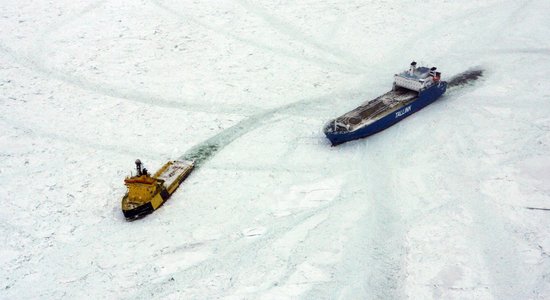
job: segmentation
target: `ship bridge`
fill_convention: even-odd
[[[431,68],[423,67],[416,68],[416,62],[412,62],[409,70],[394,75],[394,86],[401,87],[418,92],[430,86],[434,83],[439,81],[440,77],[440,73],[436,72],[436,68],[434,67]]]

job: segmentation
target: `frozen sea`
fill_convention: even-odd
[[[0,283],[0,299],[550,299],[550,89],[547,81],[550,68],[550,0],[426,1],[371,0],[277,1],[222,0],[218,1],[134,0],[68,1],[0,1]],[[485,69],[484,76],[474,83],[450,91],[433,104],[387,130],[371,137],[331,147],[321,128],[329,120],[391,89],[393,74],[407,68],[412,59],[423,65],[439,67],[443,80],[472,67]],[[126,190],[122,180],[132,172],[134,160],[139,157],[150,171],[213,143],[217,146],[162,208],[141,220],[126,222],[119,203]]]

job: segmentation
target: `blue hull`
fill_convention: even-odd
[[[445,93],[447,86],[447,82],[442,81],[420,92],[416,98],[410,101],[405,105],[392,110],[391,109],[382,117],[374,122],[355,129],[351,131],[335,131],[329,130],[331,122],[328,123],[324,131],[326,136],[334,146],[350,141],[361,138],[364,138],[381,131],[393,125],[437,100],[441,95]]]

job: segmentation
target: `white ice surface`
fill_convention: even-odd
[[[2,1],[0,10],[0,299],[260,299],[550,299],[550,90],[547,80],[550,67],[550,2],[545,0],[521,1],[360,1],[356,0],[304,1],[187,1],[165,0],[137,1]],[[378,135],[332,148],[322,134],[323,123],[390,89],[393,74],[407,67],[411,60],[439,67],[445,78],[476,65],[485,68],[485,76],[474,85],[449,92],[437,102]],[[133,169],[133,161],[139,157],[150,171],[243,120],[269,111],[260,125],[248,130],[193,173],[162,208],[143,219],[126,223],[119,205],[125,190],[123,179]]]

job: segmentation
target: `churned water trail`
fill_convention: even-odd
[[[471,83],[477,80],[481,77],[483,76],[484,70],[478,67],[477,67],[465,71],[454,76],[448,81],[448,86],[449,88],[453,88],[466,85]]]
[[[289,112],[298,108],[307,108],[311,105],[320,102],[333,99],[335,95],[325,95],[327,96],[300,101],[277,108],[261,112],[251,116],[224,130],[212,137],[193,147],[179,158],[182,159],[194,161],[197,168],[201,167],[205,162],[217,154],[221,150],[235,140],[245,134],[269,121],[276,113],[282,113]],[[454,76],[448,81],[448,87],[454,89],[471,83],[482,77],[484,70],[477,67],[465,71]]]

